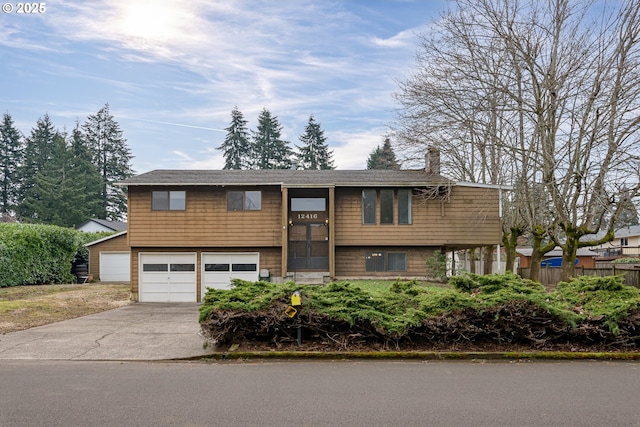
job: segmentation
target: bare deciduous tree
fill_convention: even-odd
[[[423,38],[415,74],[400,84],[399,138],[407,155],[424,150],[426,145],[439,146],[444,174],[459,180],[512,185],[516,191],[507,199],[503,242],[511,248],[521,232],[532,236],[536,261],[556,244],[563,248],[563,278],[573,277],[577,248],[601,243],[613,239],[613,226],[622,206],[638,196],[638,140],[640,129],[640,0],[608,3],[565,0],[455,0],[452,6]],[[584,239],[606,230],[602,238]]]

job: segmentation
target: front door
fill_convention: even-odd
[[[294,224],[290,227],[289,238],[288,270],[292,271],[310,270],[321,271],[328,270],[329,249],[328,226],[326,223],[316,223],[309,222]]]

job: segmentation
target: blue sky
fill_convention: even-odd
[[[127,0],[77,1],[46,1],[44,14],[16,14],[17,2],[8,1],[14,8],[13,13],[0,13],[0,109],[10,113],[17,127],[27,136],[39,117],[47,112],[58,129],[70,129],[108,103],[134,155],[132,163],[137,174],[156,169],[220,169],[224,163],[221,151],[216,149],[222,142],[235,105],[248,121],[249,129],[256,129],[258,113],[265,107],[283,124],[283,136],[294,147],[311,114],[322,125],[339,169],[364,169],[370,152],[381,143],[398,107],[392,96],[398,83],[412,72],[419,34],[424,32],[445,6],[445,0],[386,1],[378,0],[330,1],[277,0],[263,1],[162,0],[150,1]]]

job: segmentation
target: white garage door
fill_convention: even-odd
[[[99,277],[102,282],[130,282],[130,253],[128,252],[117,253],[107,252],[100,252],[100,268]]]
[[[191,253],[183,254],[140,254],[139,301],[144,302],[196,302],[197,298],[196,293],[197,288],[196,279],[196,253]]]
[[[257,281],[259,277],[259,253],[204,253],[202,257],[203,272],[202,273],[202,296],[206,292],[207,288],[222,289],[229,289],[232,277],[248,281]]]

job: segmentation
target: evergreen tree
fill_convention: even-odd
[[[109,105],[105,104],[95,115],[90,115],[82,126],[85,141],[93,156],[93,164],[97,167],[102,179],[102,188],[100,192],[101,207],[98,217],[115,220],[123,219],[126,215],[126,195],[113,184],[134,175],[130,163],[132,156],[118,124],[109,112]]]
[[[70,165],[72,173],[76,180],[82,183],[82,204],[84,208],[84,216],[83,221],[91,217],[96,218],[100,216],[102,203],[100,196],[102,189],[102,178],[99,171],[92,162],[92,153],[87,144],[83,136],[79,122],[72,132],[68,145],[71,154]],[[78,225],[78,223],[73,224]]]
[[[287,169],[291,167],[291,158],[292,152],[289,147],[288,142],[281,139],[281,134],[282,128],[276,117],[272,115],[267,109],[263,109],[258,118],[258,128],[253,134],[253,140],[252,151],[254,159],[254,166],[258,169]]]
[[[74,172],[72,166],[72,152],[67,146],[64,136],[56,132],[51,149],[52,157],[36,175],[33,190],[23,202],[32,214],[28,220],[34,222],[69,227],[76,225],[86,219],[83,188],[84,184]]]
[[[19,198],[22,202],[17,205],[16,211],[20,219],[27,221],[35,218],[35,212],[30,208],[28,203],[24,203],[25,200],[37,200],[39,196],[35,187],[35,180],[37,175],[52,158],[53,152],[54,139],[57,133],[49,116],[46,113],[43,118],[38,119],[37,123],[26,140],[24,161],[18,172],[20,183],[19,194]]]
[[[231,123],[229,127],[225,129],[227,134],[223,143],[218,149],[223,150],[225,161],[224,169],[249,169],[251,165],[251,143],[249,137],[249,132],[246,126],[247,122],[244,118],[242,113],[235,107],[231,113]]]
[[[386,136],[382,148],[379,146],[371,153],[367,163],[367,169],[387,169],[396,170],[400,169],[400,166],[396,159],[396,157],[391,145],[390,139]]]
[[[299,163],[304,169],[321,170],[329,170],[335,168],[332,161],[333,152],[329,150],[324,132],[321,128],[319,123],[316,123],[313,116],[310,116],[308,123],[305,128],[305,133],[299,137],[300,141],[304,144],[301,146],[296,146],[298,149],[297,159]]]
[[[4,217],[15,209],[19,196],[18,192],[19,188],[19,168],[22,162],[24,154],[24,150],[22,137],[20,133],[15,127],[12,118],[9,113],[5,113],[0,128],[0,217]]]

